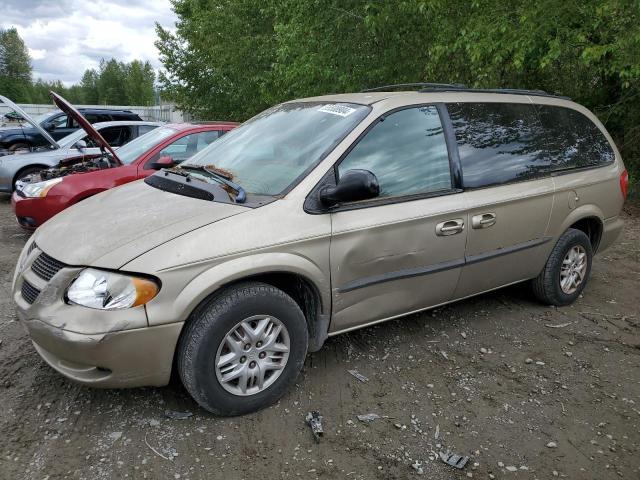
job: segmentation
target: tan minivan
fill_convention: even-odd
[[[318,97],[283,103],[258,115],[179,166],[95,196],[64,211],[40,227],[26,245],[18,261],[12,290],[18,313],[42,358],[61,374],[84,384],[103,387],[127,387],[167,384],[174,365],[187,390],[203,408],[220,415],[235,415],[254,411],[275,402],[295,380],[309,351],[316,351],[331,336],[527,280],[540,300],[553,305],[569,305],[585,289],[594,253],[606,249],[623,229],[620,216],[628,181],[623,162],[609,134],[593,114],[574,102],[537,91],[468,89],[458,86],[424,84],[419,91],[375,91]]]

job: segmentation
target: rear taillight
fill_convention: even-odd
[[[629,183],[629,178],[627,170],[625,170],[621,173],[620,178],[620,187],[623,197],[623,199],[626,199],[628,193]]]

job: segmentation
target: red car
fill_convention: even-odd
[[[238,125],[233,122],[218,122],[206,124],[169,124],[159,127],[121,147],[116,153],[84,117],[61,97],[52,92],[52,97],[57,106],[67,114],[74,117],[82,127],[103,150],[103,156],[83,162],[72,158],[61,162],[58,166],[35,175],[17,183],[12,199],[12,204],[18,223],[26,229],[34,229],[53,216],[68,207],[86,198],[111,188],[149,176],[161,168],[167,168],[180,163],[207,146],[220,136]]]

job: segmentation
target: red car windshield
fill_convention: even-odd
[[[168,137],[175,134],[176,130],[167,126],[163,126],[155,129],[131,141],[117,150],[117,154],[123,164],[130,164],[142,155],[159,144]]]

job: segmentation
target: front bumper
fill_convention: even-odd
[[[63,197],[55,195],[49,195],[45,197],[27,198],[19,196],[15,191],[11,196],[11,201],[14,213],[19,224],[25,229],[32,230],[36,228],[53,216],[68,207],[68,201]]]
[[[170,378],[175,346],[183,324],[175,323],[159,326],[97,334],[86,335],[54,327],[40,320],[25,320],[24,324],[31,337],[34,347],[47,364],[64,376],[79,383],[96,387],[113,388],[167,385]]]
[[[174,352],[184,322],[179,322],[149,327],[145,307],[141,306],[128,309],[108,311],[96,310],[66,303],[64,298],[66,289],[83,268],[62,265],[48,281],[37,273],[44,271],[34,264],[44,253],[32,243],[28,243],[26,249],[20,257],[19,266],[14,278],[13,297],[19,319],[24,325],[30,335],[36,350],[49,365],[68,378],[86,385],[111,388],[119,387],[158,386],[167,384],[170,378]]]

